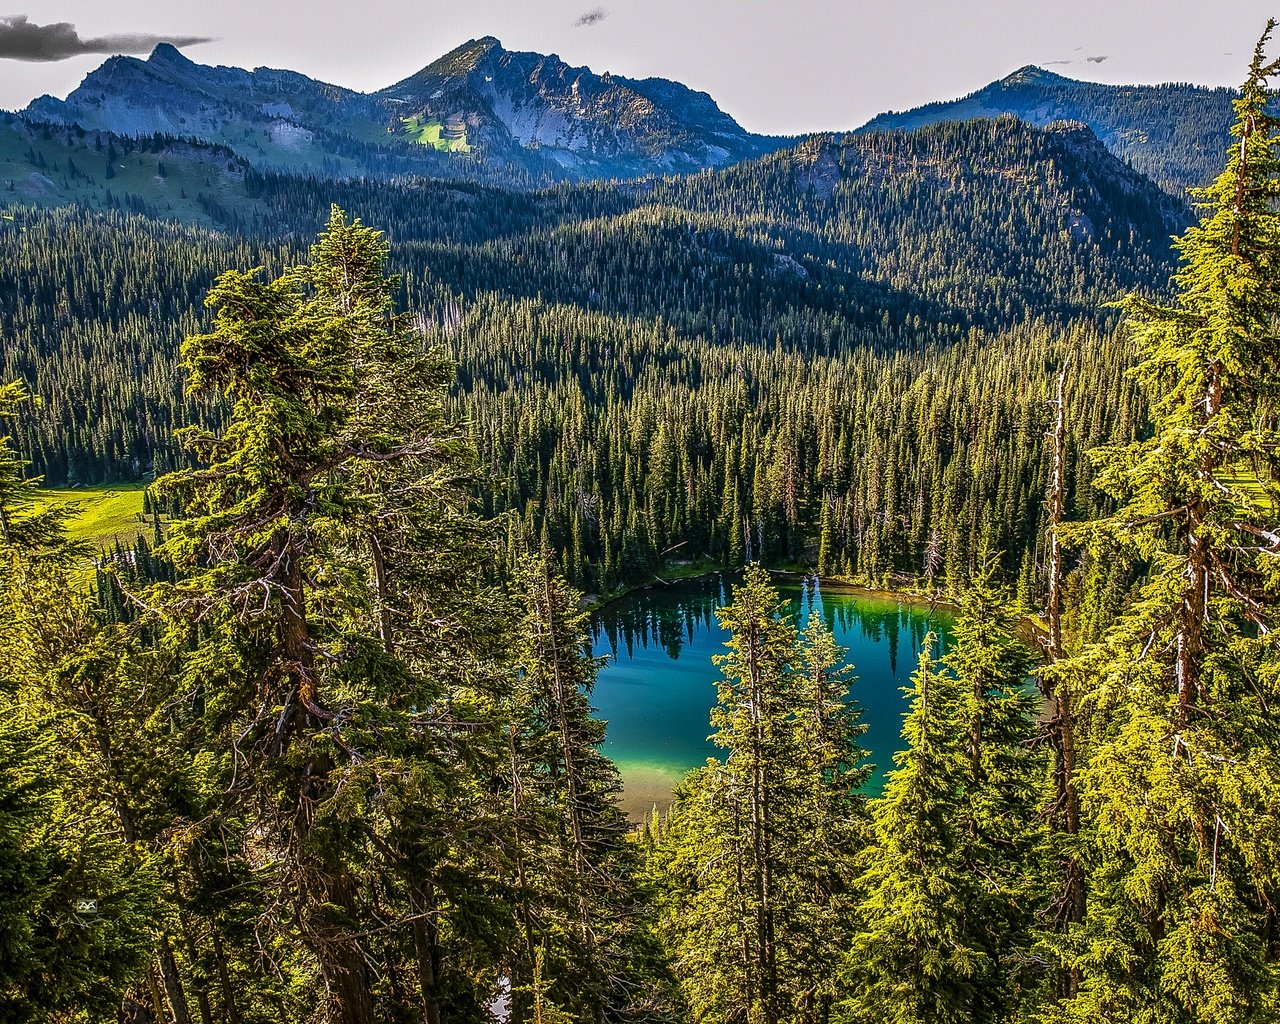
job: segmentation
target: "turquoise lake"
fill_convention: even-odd
[[[619,766],[624,782],[623,805],[633,817],[669,801],[672,786],[688,770],[719,754],[707,737],[719,670],[712,662],[728,635],[716,622],[714,610],[730,601],[734,575],[715,574],[635,592],[606,605],[592,616],[592,654],[607,660],[598,677],[592,702],[609,725],[604,750]],[[801,628],[816,614],[823,617],[856,673],[849,695],[861,705],[868,730],[861,740],[877,770],[868,788],[877,791],[898,747],[906,701],[902,691],[916,667],[918,651],[930,629],[939,635],[937,654],[946,653],[952,619],[949,612],[918,603],[824,587],[814,578],[779,577],[776,582]]]

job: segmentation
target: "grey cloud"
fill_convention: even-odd
[[[604,7],[596,7],[585,12],[573,23],[574,27],[587,27],[595,25],[604,20],[608,17],[609,13]]]
[[[31,62],[54,62],[85,54],[147,53],[159,43],[167,42],[180,47],[214,41],[209,37],[187,36],[164,36],[136,33],[113,34],[99,37],[81,38],[72,23],[61,22],[41,26],[30,22],[26,15],[0,17],[0,58]]]
[[[1108,55],[1103,55],[1099,56],[1090,56],[1086,59],[1090,62],[1095,63],[1100,63],[1108,59]]]

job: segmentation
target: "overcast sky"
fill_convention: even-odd
[[[214,36],[214,41],[185,46],[186,55],[203,63],[283,67],[356,89],[371,90],[396,82],[468,38],[495,34],[507,48],[556,53],[569,63],[636,77],[663,76],[708,92],[747,128],[762,132],[795,133],[856,127],[878,112],[963,95],[1026,64],[1040,64],[1071,77],[1110,83],[1191,82],[1214,85],[1240,83],[1254,43],[1270,14],[1280,15],[1280,0],[791,0],[331,0],[51,0],[26,0],[26,6],[0,15],[26,15],[28,26],[74,23],[69,46],[54,52],[111,49],[118,35],[192,39]],[[64,97],[104,56],[80,53],[67,59],[39,62],[0,59],[0,108],[19,108],[42,92]]]

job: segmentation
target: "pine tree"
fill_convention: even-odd
[[[792,1005],[790,1020],[819,1023],[827,1021],[840,990],[833,963],[852,941],[857,898],[852,885],[854,857],[869,840],[869,817],[863,788],[873,772],[858,741],[866,730],[859,705],[848,697],[854,682],[845,654],[816,609],[799,638],[798,655],[792,666],[797,673],[792,742],[797,753],[793,792],[783,811],[779,837],[784,850],[787,877],[782,888],[779,913],[787,939],[785,975]]]
[[[67,520],[76,514],[74,503],[63,503],[46,507],[36,494],[43,478],[27,474],[31,463],[15,450],[13,436],[0,434],[0,544],[11,550],[20,549],[28,555],[54,555],[65,557],[71,554],[64,531]],[[32,400],[24,385],[18,381],[0,384],[0,426],[6,426],[19,415],[22,406]]]
[[[70,571],[79,549],[63,535],[69,508],[44,509],[35,490],[39,480],[25,475],[27,465],[6,436],[0,438],[0,890],[0,1019],[17,1022],[82,1014],[112,1016],[148,961],[163,908],[155,865],[137,848],[122,809],[120,775],[104,776],[95,763],[93,739],[111,729],[106,718],[90,721],[91,694],[112,685],[116,661],[134,653],[124,639],[99,628],[87,597],[78,593]],[[28,396],[20,385],[0,385],[0,420],[12,418]]]
[[[908,747],[897,755],[882,797],[872,804],[876,835],[861,859],[859,930],[846,961],[844,978],[849,992],[837,1015],[848,1022],[1001,1021],[1012,1019],[1020,1006],[1040,881],[1028,867],[1038,840],[1043,765],[1029,747],[1034,731],[1034,703],[1023,689],[1029,653],[1015,632],[1007,596],[992,585],[993,564],[988,562],[963,598],[954,629],[953,647],[938,667],[932,658],[933,635],[927,638],[910,693],[912,700],[902,733]]]
[[[1139,595],[1105,637],[1065,666],[1090,682],[1083,697],[1092,744],[1080,780],[1084,826],[1091,847],[1084,923],[1055,944],[1065,967],[1080,979],[1078,993],[1050,1015],[1061,1020],[1117,1018],[1146,1022],[1237,1022],[1270,1019],[1277,1001],[1275,910],[1279,899],[1280,751],[1271,721],[1278,677],[1273,624],[1278,581],[1274,563],[1280,539],[1274,512],[1280,492],[1280,436],[1274,426],[1280,379],[1276,326],[1280,319],[1280,164],[1269,87],[1280,66],[1263,55],[1275,23],[1270,23],[1256,50],[1240,99],[1225,171],[1201,196],[1203,217],[1176,243],[1181,259],[1175,303],[1165,308],[1133,297],[1124,304],[1129,328],[1145,357],[1136,372],[1152,403],[1151,438],[1101,455],[1099,482],[1119,500],[1117,513],[1087,527],[1093,538],[1114,543],[1148,567]]]
[[[680,783],[674,803],[648,853],[649,872],[660,894],[660,929],[675,962],[693,1019],[706,1022],[769,1021],[818,1024],[828,1018],[835,995],[832,966],[847,943],[852,900],[847,885],[851,860],[864,838],[864,803],[858,791],[868,774],[856,741],[862,730],[856,705],[845,704],[849,674],[840,667],[844,656],[820,620],[814,619],[801,637],[765,570],[754,564],[717,617],[730,632],[727,654],[716,656],[723,675],[712,719],[715,741],[727,754],[724,762],[711,760]]]
[[[495,697],[497,630],[485,628],[479,611],[480,527],[468,511],[466,442],[441,413],[448,368],[437,356],[416,350],[409,321],[391,312],[396,282],[384,274],[388,248],[381,236],[335,209],[308,262],[268,282],[258,272],[222,274],[209,294],[214,330],[187,340],[184,352],[194,394],[223,393],[233,409],[221,434],[190,427],[183,437],[203,468],[175,473],[156,486],[182,506],[161,549],[183,575],[147,595],[179,635],[198,644],[182,666],[190,686],[207,690],[221,713],[220,737],[241,761],[230,784],[234,806],[270,837],[278,898],[267,921],[274,939],[288,945],[299,938],[319,969],[326,1012],[331,1020],[367,1024],[378,1006],[416,1002],[435,1020],[447,998],[475,1000],[483,978],[447,963],[443,926],[470,934],[447,880],[463,861],[476,872],[472,918],[492,912],[483,859],[440,842],[439,826],[495,830],[496,804],[477,790],[477,773],[493,772],[498,737],[485,709]],[[399,986],[386,993],[373,973],[376,951],[418,977],[418,999]],[[453,600],[474,586],[472,600]]]
[[[932,654],[936,636],[928,634],[908,693],[912,701],[901,732],[907,747],[895,756],[896,768],[889,772],[883,795],[873,804],[874,837],[860,858],[858,929],[840,977],[847,994],[833,1018],[851,1024],[946,1024],[971,1021],[972,1006],[992,965],[973,930],[968,907],[976,886],[973,877],[956,856],[962,839],[957,803],[961,799],[965,736],[958,727],[962,695],[956,678],[938,670]]]
[[[606,725],[591,715],[590,695],[599,665],[587,653],[586,613],[579,609],[580,594],[569,587],[543,556],[529,560],[520,574],[520,592],[523,609],[516,660],[520,679],[513,695],[513,790],[517,795],[516,814],[528,819],[521,831],[516,892],[525,926],[522,946],[517,946],[511,977],[516,1019],[526,1019],[546,997],[578,1020],[655,1020],[668,996],[669,980],[648,934],[648,911],[636,880],[638,862],[625,816],[614,801],[622,786],[616,767],[599,751]]]
[[[968,902],[969,928],[989,965],[974,993],[970,1019],[976,1022],[1008,1020],[1014,1015],[1021,992],[1036,981],[1027,968],[1032,931],[1044,881],[1034,867],[1034,852],[1042,840],[1039,813],[1044,800],[1045,764],[1032,745],[1038,702],[1025,687],[1030,666],[1029,649],[1017,633],[1009,595],[994,584],[995,562],[988,560],[962,598],[953,633],[952,648],[941,662],[955,677],[958,687],[957,727],[961,730],[965,767],[960,776],[962,797],[956,813],[958,863],[978,884]]]

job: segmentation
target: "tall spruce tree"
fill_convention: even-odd
[[[46,507],[37,494],[39,478],[26,475],[28,465],[7,436],[0,436],[0,893],[0,1019],[14,1022],[87,1016],[106,1019],[120,1010],[122,1000],[147,969],[161,923],[163,895],[154,862],[137,846],[124,807],[123,783],[156,777],[103,772],[97,744],[111,728],[93,697],[115,682],[117,661],[133,652],[123,638],[98,628],[88,596],[77,593],[72,559],[82,552],[65,538],[64,527],[73,506]],[[7,425],[29,397],[20,384],[0,385],[0,425]]]
[[[876,836],[861,857],[859,929],[845,962],[846,995],[836,1017],[849,1022],[995,1022],[1014,1019],[1028,983],[1026,964],[1039,891],[1037,875],[1028,868],[1037,839],[1043,765],[1029,746],[1034,730],[1034,701],[1023,689],[1029,653],[1015,632],[1007,596],[992,585],[990,562],[962,600],[951,649],[939,665],[933,658],[934,635],[928,636],[910,690],[911,704],[902,729],[907,748],[896,756],[883,795],[872,804]]]
[[[832,967],[847,943],[851,901],[847,882],[852,858],[865,837],[864,804],[858,790],[868,775],[857,740],[862,731],[857,706],[846,702],[849,674],[840,667],[845,656],[816,617],[801,636],[766,571],[754,564],[717,617],[730,633],[727,654],[715,656],[722,670],[717,707],[712,711],[713,739],[725,752],[724,762],[711,760],[680,783],[672,809],[649,836],[649,871],[660,893],[660,925],[693,1019],[700,1022],[789,1022],[813,1024],[827,1020],[836,995]]]
[[[1017,631],[1010,594],[994,584],[995,562],[987,561],[961,599],[950,650],[941,661],[958,683],[956,727],[960,730],[965,766],[959,777],[961,799],[956,814],[958,864],[976,884],[967,907],[969,927],[988,967],[975,991],[969,1019],[979,1023],[1012,1019],[1023,994],[1037,983],[1028,967],[1032,928],[1041,902],[1044,879],[1036,868],[1034,851],[1043,839],[1039,813],[1044,800],[1045,761],[1033,747],[1038,701],[1026,688],[1031,653]]]
[[[495,770],[498,733],[489,712],[497,688],[493,631],[483,628],[473,606],[453,603],[479,580],[482,531],[468,511],[465,440],[441,413],[448,368],[416,342],[411,322],[391,309],[396,282],[385,275],[386,240],[335,209],[308,262],[269,281],[258,271],[224,273],[209,294],[214,330],[188,339],[183,349],[193,395],[220,394],[233,404],[225,431],[188,428],[183,437],[202,467],[171,475],[156,486],[182,507],[161,550],[181,572],[177,583],[156,586],[147,599],[197,648],[182,662],[188,681],[221,710],[219,741],[233,754],[229,793],[268,849],[275,895],[262,921],[287,948],[298,939],[318,969],[324,1011],[330,1020],[361,1024],[411,1006],[438,1021],[449,1006],[473,1008],[496,981],[470,942],[496,900],[496,868],[475,853],[476,844],[496,845],[498,805],[478,785]],[[475,870],[474,887],[463,891],[456,872]],[[289,971],[307,972],[306,959],[290,954]]]
[[[779,914],[787,940],[784,965],[790,997],[789,1019],[824,1024],[840,992],[834,960],[852,941],[856,903],[851,866],[855,855],[869,840],[868,800],[862,791],[873,770],[859,741],[867,727],[861,721],[861,708],[849,695],[854,686],[853,668],[845,664],[847,651],[839,645],[816,607],[799,637],[798,652],[791,665],[797,676],[791,740],[796,751],[792,788],[780,821],[779,840],[785,851],[787,874],[780,889]]]
[[[908,693],[912,701],[901,732],[906,748],[894,756],[896,768],[889,772],[883,795],[873,803],[874,836],[860,857],[858,928],[840,976],[845,992],[834,1019],[852,1024],[922,1024],[966,1021],[988,963],[969,926],[968,906],[974,879],[957,863],[959,821],[957,804],[964,761],[964,735],[958,726],[961,697],[955,678],[938,670],[933,651],[937,636],[931,633],[925,639]]]
[[[511,700],[511,779],[519,825],[515,890],[521,927],[511,960],[514,1020],[547,1019],[552,1006],[582,1022],[661,1020],[670,997],[670,982],[649,932],[649,911],[637,882],[638,857],[627,820],[615,800],[622,787],[618,770],[600,750],[606,724],[592,716],[590,697],[599,665],[589,654],[585,612],[578,607],[581,595],[566,584],[545,554],[527,560],[519,579],[522,611],[516,659],[518,678]]]
[[[1125,302],[1127,326],[1144,355],[1136,373],[1151,400],[1151,437],[1101,454],[1099,482],[1119,500],[1116,514],[1087,525],[1094,540],[1117,545],[1148,568],[1139,594],[1106,636],[1065,667],[1088,684],[1081,701],[1088,718],[1088,760],[1079,777],[1089,857],[1085,921],[1052,946],[1079,982],[1076,993],[1046,1014],[1052,1020],[1124,1019],[1141,1022],[1233,1022],[1273,1020],[1277,1003],[1276,908],[1280,899],[1280,741],[1273,723],[1280,673],[1274,636],[1280,544],[1280,435],[1276,428],[1280,381],[1280,168],[1270,86],[1280,67],[1264,55],[1274,21],[1259,42],[1239,99],[1226,169],[1201,195],[1202,219],[1176,242],[1181,262],[1174,304],[1165,308],[1134,297]]]

